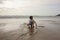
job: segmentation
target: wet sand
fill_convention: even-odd
[[[25,25],[23,24],[28,21],[25,19],[0,19],[1,23],[0,21],[0,40],[60,40],[60,19],[55,19],[57,20],[53,19],[36,19],[38,26],[38,28],[36,29],[27,29],[29,28]]]

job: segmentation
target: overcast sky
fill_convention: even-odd
[[[34,15],[47,16],[53,16],[60,13],[60,0],[0,0],[0,15]]]

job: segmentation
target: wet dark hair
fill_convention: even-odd
[[[33,16],[28,17],[31,19],[33,19]]]

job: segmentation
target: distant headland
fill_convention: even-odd
[[[60,16],[60,14],[59,14],[55,16]]]

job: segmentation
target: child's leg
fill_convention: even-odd
[[[33,24],[32,26],[31,24],[31,28],[34,28]]]

